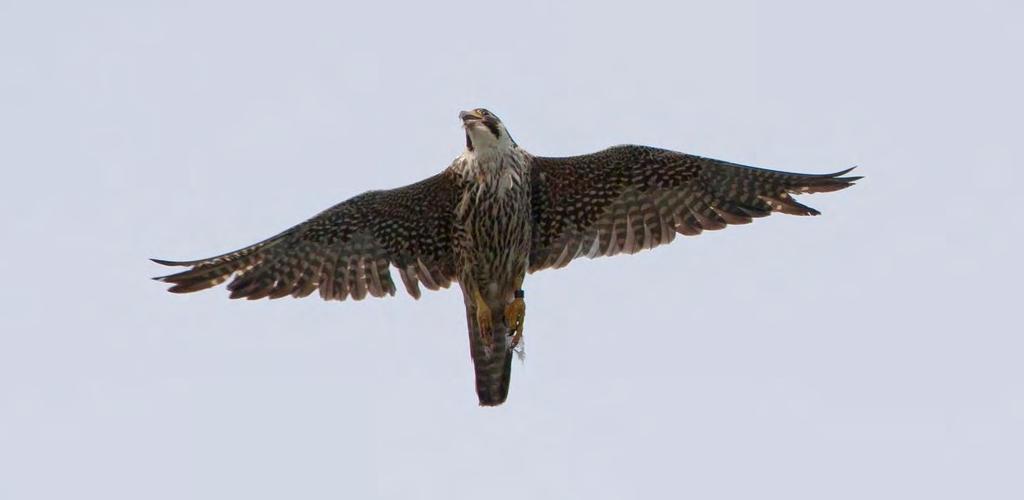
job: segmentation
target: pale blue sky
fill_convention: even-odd
[[[364,2],[0,2],[0,221],[3,231],[0,337],[0,499],[658,498],[670,495],[705,499],[1020,498],[1024,495],[1024,343],[1019,332],[1021,222],[1022,8],[1015,2],[615,2],[483,2],[368,5]],[[856,164],[867,178],[849,191],[801,198],[824,213],[816,219],[776,216],[633,256],[583,262],[528,277],[527,361],[515,364],[509,403],[495,410],[476,407],[462,306],[458,290],[356,303],[324,303],[318,299],[236,302],[221,289],[188,296],[173,296],[147,277],[165,272],[146,258],[201,258],[255,242],[361,191],[403,185],[443,170],[464,146],[457,111],[479,105],[497,112],[522,147],[545,156],[586,153],[618,143],[643,143],[771,168],[824,173]]]

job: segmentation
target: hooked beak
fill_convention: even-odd
[[[459,113],[459,117],[464,123],[465,126],[473,122],[483,121],[484,117],[476,111],[462,111]]]

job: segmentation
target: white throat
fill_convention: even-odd
[[[503,126],[499,125],[499,133],[496,138],[495,134],[482,123],[470,123],[465,128],[473,148],[467,143],[467,153],[482,157],[495,156],[500,156],[509,153],[516,147],[510,136]]]
[[[522,184],[524,180],[524,172],[528,165],[527,154],[512,142],[504,132],[498,139],[486,129],[470,135],[473,145],[472,150],[467,147],[454,163],[455,170],[472,183],[476,184],[475,195],[479,196],[489,192],[502,198],[511,188]]]

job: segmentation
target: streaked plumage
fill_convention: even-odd
[[[561,158],[535,157],[518,147],[498,118],[484,109],[461,113],[466,130],[466,150],[443,172],[412,185],[385,191],[371,191],[343,202],[286,231],[254,245],[218,257],[182,262],[155,260],[160,264],[190,267],[185,271],[156,279],[172,284],[170,292],[195,292],[227,281],[231,298],[304,297],[316,291],[325,299],[341,300],[394,295],[396,288],[389,269],[395,266],[407,292],[418,299],[421,284],[434,291],[458,281],[465,297],[471,354],[476,370],[477,394],[481,405],[498,405],[507,398],[516,324],[521,327],[523,302],[514,298],[527,272],[563,267],[577,257],[596,257],[635,252],[671,242],[677,234],[694,235],[778,212],[796,215],[818,215],[817,211],[794,200],[791,195],[840,190],[860,178],[843,176],[850,171],[812,175],[767,170],[645,146],[619,146],[589,155]]]

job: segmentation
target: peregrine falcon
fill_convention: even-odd
[[[408,294],[420,298],[420,284],[431,290],[447,288],[454,280],[462,289],[468,325],[470,353],[475,369],[476,390],[480,405],[497,406],[507,399],[513,353],[522,339],[525,310],[523,282],[527,273],[562,267],[578,257],[591,258],[636,252],[672,242],[677,233],[690,236],[780,212],[795,215],[816,215],[820,212],[796,201],[791,195],[845,189],[861,177],[845,176],[850,170],[814,175],[768,170],[646,146],[622,145],[587,155],[568,157],[536,157],[517,145],[500,119],[484,108],[459,113],[465,133],[465,149],[445,171],[417,183],[390,190],[370,191],[333,206],[306,221],[258,243],[220,256],[188,261],[152,260],[163,265],[189,267],[184,271],[154,279],[172,284],[168,291],[187,294],[229,281],[230,297],[251,299],[307,296],[316,290],[324,300],[361,299],[396,294],[390,268],[395,267]]]

